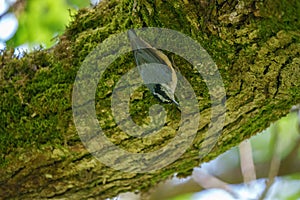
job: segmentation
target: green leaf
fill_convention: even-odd
[[[24,12],[20,13],[18,17],[19,26],[17,31],[15,35],[7,42],[7,46],[12,47],[16,47],[23,44],[28,43],[30,48],[34,46],[34,45],[41,44],[45,46],[45,47],[49,47],[55,43],[52,39],[58,34],[62,33],[66,26],[70,20],[69,12],[68,9],[70,9],[66,1],[64,0],[59,0],[55,1],[51,0],[42,0],[44,1],[36,0],[27,1],[26,7]]]
[[[79,8],[89,7],[88,6],[90,5],[90,1],[88,0],[68,0],[68,2],[69,4],[74,6],[74,5]]]

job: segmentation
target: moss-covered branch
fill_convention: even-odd
[[[300,102],[300,20],[300,4],[297,0],[255,1],[193,1],[189,0],[159,1],[112,0],[101,2],[96,8],[80,10],[74,17],[73,22],[69,25],[56,46],[48,50],[39,50],[25,55],[21,58],[16,58],[12,51],[3,51],[0,60],[0,89],[1,93],[0,132],[0,158],[1,162],[0,175],[0,197],[24,199],[56,197],[75,199],[94,197],[101,199],[114,196],[123,191],[145,191],[176,172],[183,176],[189,175],[194,167],[199,164],[199,151],[213,144],[203,140],[203,134],[207,130],[210,119],[210,99],[205,84],[194,69],[178,56],[172,56],[181,73],[189,80],[198,98],[201,117],[201,125],[191,146],[180,159],[164,168],[149,174],[126,173],[114,170],[100,163],[86,150],[78,136],[73,122],[71,102],[73,84],[78,70],[86,56],[100,43],[111,35],[136,27],[163,27],[176,30],[190,36],[204,47],[216,62],[223,79],[227,94],[226,109],[226,119],[223,131],[212,151],[201,160],[208,161],[238,143],[264,129],[272,122],[287,114],[292,105]],[[126,54],[112,64],[101,82],[96,94],[96,104],[97,116],[107,135],[115,144],[139,153],[154,150],[165,144],[174,137],[180,112],[170,105],[166,105],[170,113],[167,124],[170,131],[167,136],[150,143],[143,140],[129,137],[116,127],[110,109],[110,100],[114,86],[121,76],[134,66],[132,55]],[[138,90],[135,95],[139,101],[132,101],[131,109],[133,119],[139,124],[146,123],[149,105],[158,102],[145,90]]]

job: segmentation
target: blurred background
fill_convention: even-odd
[[[79,9],[81,8],[94,6],[100,2],[100,0],[41,0],[0,0],[0,50],[6,48],[16,48],[20,50],[30,50],[41,47],[48,48],[55,44],[56,40],[54,38],[63,32],[65,28],[71,20],[71,16]]]

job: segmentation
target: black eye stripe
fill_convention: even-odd
[[[170,97],[166,94],[165,90],[161,85],[157,84],[155,84],[154,89],[153,95],[155,96],[162,101],[165,102],[171,103],[172,102],[172,98],[171,100]]]

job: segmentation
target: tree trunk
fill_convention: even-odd
[[[1,91],[0,136],[1,161],[0,176],[0,198],[32,199],[53,198],[84,199],[90,198],[105,199],[126,191],[146,191],[159,182],[168,178],[177,172],[179,176],[189,176],[195,166],[204,161],[208,161],[244,140],[268,127],[270,123],[275,121],[287,114],[292,106],[300,102],[300,29],[300,3],[296,0],[256,1],[252,0],[226,1],[221,0],[209,1],[178,0],[173,1],[125,0],[102,1],[96,8],[80,10],[59,40],[58,44],[49,50],[39,50],[25,55],[21,58],[16,58],[10,50],[2,52],[0,63],[0,87]],[[183,76],[187,78],[194,90],[199,104],[200,124],[192,143],[182,156],[172,163],[149,173],[128,172],[113,169],[99,162],[85,147],[79,137],[73,121],[72,104],[72,92],[76,74],[90,52],[100,43],[110,36],[134,27],[161,27],[175,30],[188,35],[203,46],[216,63],[226,89],[226,102],[218,102],[226,105],[226,117],[221,135],[214,131],[211,135],[204,135],[210,127],[211,101],[206,82],[199,78],[199,73],[190,65],[178,56],[169,56]],[[163,134],[150,140],[130,137],[117,126],[110,111],[110,106],[113,88],[121,76],[134,66],[134,60],[132,54],[125,54],[115,61],[108,69],[96,93],[96,114],[102,128],[111,141],[125,150],[136,153],[150,152],[162,148],[175,137],[181,113],[172,105],[165,105],[169,112]],[[144,90],[133,93],[131,111],[133,120],[138,124],[147,123],[148,106],[159,102]],[[172,151],[182,147],[178,145],[165,154],[172,155]],[[117,158],[111,157],[114,162],[118,162]],[[211,120],[219,121],[218,116]]]

